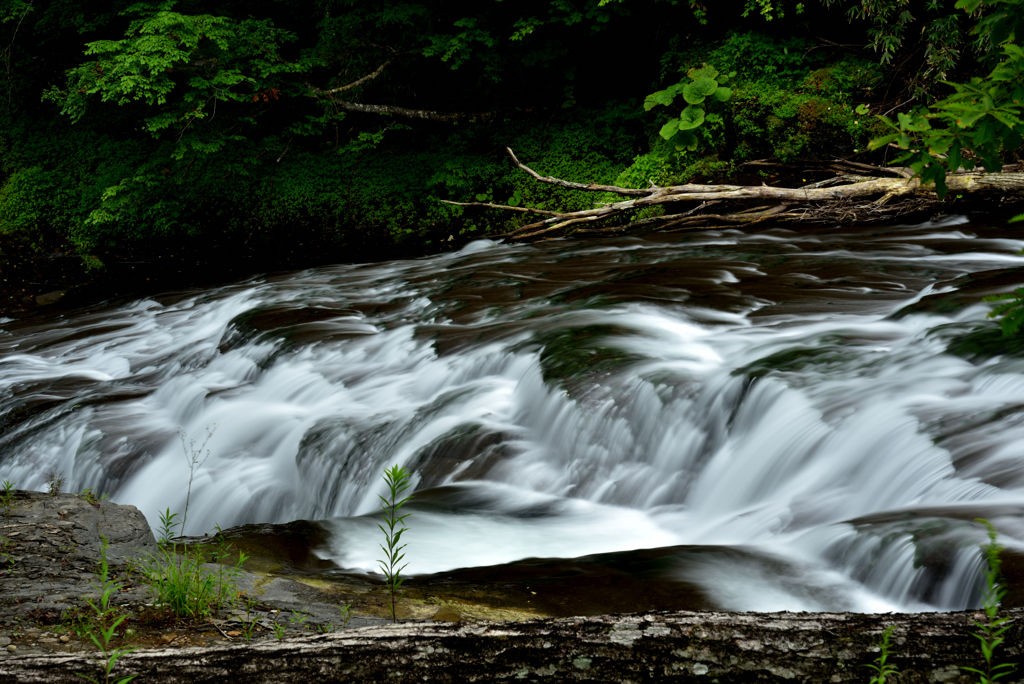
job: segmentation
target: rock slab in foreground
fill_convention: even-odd
[[[825,682],[832,684],[869,681],[872,672],[862,666],[876,659],[882,630],[896,624],[890,661],[899,668],[899,684],[922,682],[959,684],[975,681],[958,668],[963,665],[981,666],[977,640],[970,634],[971,620],[982,617],[980,613],[940,613],[899,615],[659,612],[635,615],[538,620],[511,624],[412,624],[362,629],[283,641],[196,649],[145,650],[122,657],[114,674],[138,674],[142,683],[174,683],[405,682],[575,681],[584,682],[718,682]],[[80,682],[73,672],[97,671],[86,654],[7,658],[0,663],[0,683]],[[1011,661],[1019,660],[1024,639],[1023,610],[1010,613],[1016,618],[1001,654]]]
[[[15,491],[16,500],[10,516],[0,518],[0,536],[9,539],[8,544],[1,549],[4,563],[0,563],[0,626],[15,624],[16,620],[31,621],[43,614],[59,615],[63,611],[81,603],[83,597],[95,594],[95,572],[99,558],[101,536],[109,541],[108,558],[112,569],[119,568],[129,559],[141,558],[156,551],[157,545],[146,519],[137,508],[105,501],[90,502],[69,494],[53,496],[37,492]],[[130,600],[126,594],[120,592],[114,596],[114,602],[120,604]]]

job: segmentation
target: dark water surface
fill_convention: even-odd
[[[857,229],[732,231],[514,246],[478,241],[455,253],[412,260],[319,268],[26,321],[0,321],[0,479],[43,490],[47,470],[63,470],[73,491],[90,487],[140,507],[154,525],[162,509],[183,510],[190,474],[184,453],[208,439],[192,487],[187,533],[254,522],[326,520],[332,536],[319,553],[347,570],[373,571],[379,554],[375,513],[383,468],[397,462],[414,471],[419,498],[407,533],[409,573],[431,573],[542,558],[573,558],[601,553],[602,563],[636,566],[699,589],[708,605],[732,610],[918,610],[963,608],[976,604],[982,534],[972,518],[989,517],[1016,549],[1024,539],[1024,359],[988,351],[999,333],[980,297],[1012,287],[1024,242],[1012,231],[952,219],[923,225]]]

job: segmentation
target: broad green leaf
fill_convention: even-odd
[[[998,110],[993,110],[989,113],[996,119],[1009,128],[1012,128],[1022,123],[1020,119],[1008,113]]]
[[[683,96],[687,103],[692,105],[701,104],[705,98],[715,92],[718,87],[717,82],[711,78],[700,78],[685,87],[683,91]]]
[[[663,126],[659,132],[661,137],[667,140],[671,139],[679,130],[679,119],[672,119]]]
[[[719,72],[713,67],[709,65],[704,65],[702,68],[692,69],[686,74],[695,81],[703,78],[714,79],[718,76]]]
[[[928,139],[928,153],[934,156],[945,154],[949,150],[954,138],[950,136],[936,136]]]
[[[871,140],[868,145],[869,149],[872,150],[878,149],[887,145],[896,140],[899,134],[892,134]]]
[[[672,103],[676,95],[668,89],[649,94],[645,100],[645,110],[649,111],[651,109],[655,106],[660,105],[668,106]]]
[[[712,97],[716,100],[720,102],[725,102],[732,98],[733,93],[732,89],[725,87],[720,86],[712,93]]]
[[[697,139],[692,130],[681,130],[675,138],[676,143],[675,148],[678,151],[689,150],[694,152],[697,148]]]
[[[700,126],[705,121],[705,112],[702,108],[692,105],[682,111],[677,124],[678,130],[684,131],[694,129]]]

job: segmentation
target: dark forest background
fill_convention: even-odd
[[[1014,57],[1022,0],[850,0],[677,2],[669,0],[500,0],[383,3],[360,0],[188,0],[161,2],[77,0],[0,0],[0,256],[9,295],[52,287],[72,272],[80,277],[131,262],[152,276],[201,264],[208,273],[233,274],[241,263],[273,268],[434,250],[521,225],[522,215],[442,204],[442,199],[570,209],[588,206],[599,197],[535,183],[510,163],[505,147],[541,174],[630,187],[716,180],[771,181],[771,172],[743,165],[750,160],[845,159],[882,164],[897,156],[891,144],[869,149],[869,140],[904,130],[894,143],[912,150],[929,105],[958,94],[958,86],[1011,63],[1009,90],[990,107],[999,162],[1017,159],[1022,58]],[[723,101],[707,101],[708,116],[682,144],[661,134],[687,103],[660,105],[644,98],[686,80],[706,64],[721,74]],[[923,169],[951,153],[936,142],[916,160]],[[40,261],[60,265],[61,276],[38,276]]]

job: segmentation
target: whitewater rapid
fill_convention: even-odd
[[[836,231],[715,231],[692,235],[512,246],[479,240],[456,252],[414,260],[328,267],[261,277],[203,291],[185,291],[26,321],[0,320],[0,475],[28,489],[45,489],[47,472],[63,471],[70,491],[88,487],[140,508],[154,525],[164,509],[183,512],[191,478],[187,534],[246,523],[323,519],[332,531],[330,546],[319,552],[347,569],[374,571],[379,553],[375,514],[385,466],[410,468],[419,496],[406,538],[410,573],[426,573],[540,557],[561,557],[681,545],[743,550],[744,555],[704,553],[677,567],[678,578],[700,586],[715,605],[732,610],[955,610],[976,604],[982,530],[972,519],[990,518],[1012,549],[1024,541],[1024,361],[1015,357],[967,358],[949,352],[951,340],[993,326],[979,297],[959,308],[915,306],[961,287],[963,276],[1024,266],[1024,242],[1007,233],[953,219],[924,225]]]

